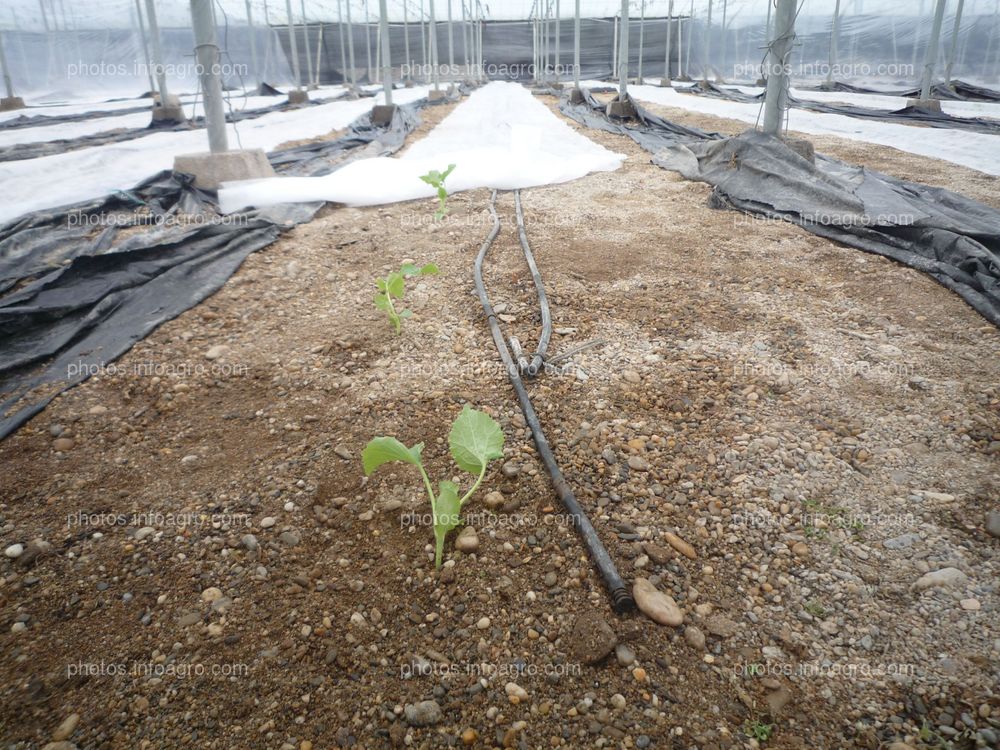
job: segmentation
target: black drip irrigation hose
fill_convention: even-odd
[[[521,378],[521,369],[515,362],[501,331],[484,285],[482,271],[483,261],[500,231],[500,220],[496,210],[497,191],[493,190],[489,206],[494,225],[477,256],[474,265],[475,286],[495,343],[511,383],[517,394],[522,412],[531,431],[540,457],[551,478],[555,491],[566,510],[573,518],[573,522],[602,578],[611,598],[614,611],[622,613],[634,608],[635,603],[608,552],[579,503],[558,465]],[[519,191],[515,191],[519,234],[528,263],[531,268],[542,309],[543,320],[551,329],[551,321],[542,283],[526,240]],[[544,342],[540,342],[532,363],[541,363],[549,339],[543,330]]]
[[[543,367],[543,361],[551,338],[552,328],[550,309],[542,281],[527,239],[523,216],[519,190],[515,190],[514,195],[519,239],[534,282],[540,306],[542,326],[542,331],[536,352],[526,370],[528,377],[535,377]]]

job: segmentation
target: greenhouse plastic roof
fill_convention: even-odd
[[[68,27],[74,29],[128,28],[135,0],[75,0],[65,4]],[[928,0],[843,0],[841,11],[843,17],[861,14],[908,16],[925,16],[933,13],[933,3]],[[0,11],[0,29],[44,30],[38,0],[6,0],[4,10]],[[536,16],[540,0],[480,0],[484,16],[490,20],[524,19]],[[304,1],[306,20],[332,22],[338,19],[338,0],[292,0],[292,14],[299,20]],[[766,0],[728,0],[727,15],[732,24],[741,25],[766,16]],[[158,0],[157,7],[160,26],[190,26],[190,10],[188,0]],[[255,22],[277,24],[286,22],[285,4],[279,0],[250,0]],[[581,0],[581,14],[586,17],[608,17],[619,14],[621,5],[617,0]],[[246,17],[245,0],[215,0],[220,23],[224,23],[223,14],[234,23],[243,23]],[[835,0],[804,0],[800,16],[829,16],[834,12]],[[704,17],[711,0],[674,0],[674,14],[689,14],[693,6],[695,16]],[[351,0],[352,21],[361,22],[366,5],[371,19],[378,18],[378,0]],[[996,13],[995,2],[991,0],[967,0],[965,10],[967,16]],[[667,14],[669,0],[645,0],[645,16],[661,17]],[[428,13],[429,0],[407,0],[407,12],[411,20],[417,18],[421,7]],[[387,0],[390,20],[403,20],[403,0]],[[562,0],[560,6],[561,18],[573,18],[574,0]],[[435,0],[437,18],[442,21],[446,16],[448,0]],[[721,22],[724,0],[712,0],[715,23]],[[461,18],[462,0],[451,0],[453,18]],[[631,0],[631,13],[638,17],[641,11],[641,0]],[[58,19],[62,17],[61,5],[56,3]],[[948,8],[949,17],[954,9]]]

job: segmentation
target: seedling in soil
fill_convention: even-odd
[[[456,164],[450,164],[443,173],[437,170],[431,170],[428,174],[420,176],[421,180],[430,185],[436,189],[439,202],[439,207],[434,216],[436,220],[440,220],[448,213],[447,202],[448,193],[445,185],[445,181],[448,176],[455,168]]]
[[[745,734],[749,737],[761,742],[766,742],[771,738],[774,726],[773,724],[766,724],[756,719],[747,722],[744,728]]]
[[[404,309],[397,312],[394,300],[401,301],[405,292],[405,279],[412,276],[438,274],[439,270],[435,264],[429,263],[421,267],[414,264],[403,264],[399,271],[391,273],[385,278],[380,278],[375,281],[378,291],[373,299],[376,308],[385,312],[395,329],[396,333],[400,333],[402,320],[407,319],[412,316],[412,311]]]
[[[822,618],[826,617],[827,613],[825,609],[821,603],[814,599],[804,605],[804,610],[813,617]]]
[[[489,462],[503,457],[504,437],[501,428],[489,415],[466,406],[453,424],[449,436],[450,452],[460,468],[476,477],[473,486],[460,498],[458,486],[450,481],[439,481],[439,492],[435,494],[428,476],[422,464],[421,455],[424,444],[418,443],[409,448],[394,437],[376,437],[368,443],[362,454],[364,471],[367,477],[386,462],[399,461],[416,466],[420,473],[431,504],[436,546],[435,566],[441,568],[444,543],[448,533],[459,526],[461,509],[482,483]]]

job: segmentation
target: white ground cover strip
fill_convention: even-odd
[[[426,138],[417,142],[400,158],[375,158],[356,161],[325,177],[279,178],[230,183],[219,192],[222,211],[287,202],[331,201],[354,206],[375,205],[434,196],[434,189],[419,179],[420,175],[456,164],[446,183],[449,193],[478,188],[515,189],[570,181],[595,171],[615,171],[625,158],[600,146],[573,130],[520,84],[495,82],[473,92],[467,100],[459,104]]]
[[[137,139],[28,160],[0,163],[0,183],[3,187],[3,198],[0,202],[0,224],[25,213],[99,197],[118,190],[126,190],[159,171],[172,168],[174,155],[209,151],[205,130],[190,131],[157,133]],[[317,137],[344,127],[385,99],[382,94],[375,98],[341,101],[300,109],[277,112],[238,123],[239,141],[231,125],[227,127],[230,148],[270,150],[284,142]],[[427,86],[394,91],[394,101],[405,104],[427,96]]]
[[[907,106],[908,98],[883,94],[870,94],[847,92],[834,92],[803,90],[792,87],[792,96],[799,99],[827,103],[844,103],[856,106],[893,111],[899,110]],[[941,100],[943,112],[954,117],[975,118],[979,117],[1000,118],[1000,102],[982,102]],[[731,86],[742,93],[756,96],[764,91],[762,87],[742,86]]]
[[[789,111],[788,129],[814,135],[828,135],[893,147],[908,152],[954,163],[992,175],[1000,175],[1000,136],[956,130],[912,126],[858,119],[842,115],[810,112],[794,108]],[[644,85],[628,87],[628,91],[636,100],[742,121],[752,125],[762,119],[761,108],[759,104],[746,104],[678,92],[673,89]],[[610,84],[595,81],[582,82],[581,86],[602,87]]]
[[[0,129],[0,147],[6,147],[22,143],[48,142],[63,139],[72,139],[101,133],[122,128],[127,129],[146,128],[151,122],[151,109],[142,112],[110,117],[104,117],[72,122],[6,130]],[[285,96],[233,96],[226,106],[226,111],[242,111],[266,108],[286,101]],[[200,98],[196,107],[192,108],[191,103],[185,103],[184,109],[189,118],[194,110],[195,116],[201,116],[204,112]],[[320,93],[313,92],[313,98],[338,98],[344,94],[344,89]]]

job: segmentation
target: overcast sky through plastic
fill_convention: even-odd
[[[136,0],[4,0],[0,9],[0,28],[43,31],[42,5],[51,27],[78,29],[98,29],[130,26]],[[867,14],[907,16],[933,14],[934,0],[841,0],[842,15]],[[555,0],[480,0],[486,19],[517,19],[530,17],[535,6],[550,3],[555,7]],[[190,26],[190,8],[188,0],[158,0],[156,7],[161,27]],[[255,24],[287,22],[285,0],[250,0]],[[736,25],[742,25],[741,20],[766,16],[768,0],[727,0],[729,20]],[[305,17],[310,21],[336,22],[338,15],[338,0],[304,0]],[[217,14],[221,25],[225,14],[233,25],[246,22],[246,0],[216,0]],[[581,0],[581,15],[588,17],[612,16],[620,10],[621,4],[614,0]],[[1000,13],[1000,0],[966,0],[964,13],[968,16]],[[377,17],[379,0],[351,0],[351,20],[362,21],[367,4],[369,19]],[[828,15],[833,13],[836,0],[804,0],[803,15]],[[668,0],[645,0],[646,16],[663,16],[667,12]],[[429,9],[429,0],[406,0],[410,20],[418,18],[422,5],[426,16]],[[390,19],[403,20],[403,0],[388,0]],[[575,0],[560,0],[560,13],[563,18],[572,18]],[[674,0],[675,14],[691,12],[692,0]],[[447,12],[447,0],[435,0],[435,12],[438,20],[445,20]],[[693,0],[695,16],[704,17],[710,0]],[[713,22],[721,21],[724,0],[713,0]],[[291,0],[292,12],[297,22],[301,20],[303,0]],[[461,17],[461,0],[451,0],[453,20]],[[638,17],[642,0],[631,0],[631,13]],[[949,0],[947,14],[953,13],[958,0]]]

